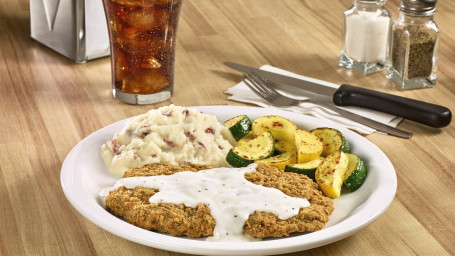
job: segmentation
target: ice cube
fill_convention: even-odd
[[[147,58],[145,64],[142,65],[143,68],[153,69],[160,68],[161,66],[161,64],[155,57],[151,56]]]
[[[152,70],[147,70],[140,73],[133,74],[127,77],[123,80],[122,89],[123,92],[131,93],[144,94],[150,94],[159,92],[170,85],[169,80],[161,73],[159,69],[150,69]]]
[[[130,26],[142,31],[153,30],[162,26],[167,22],[169,16],[166,11],[160,10],[155,9],[157,8],[142,8],[140,9],[134,9],[129,12],[128,15],[121,16],[121,19],[125,22]]]
[[[116,38],[118,43],[121,47],[123,49],[130,52],[139,52],[144,51],[148,48],[150,47],[150,43],[144,35],[140,33],[140,31],[135,28],[123,28],[120,33],[117,33],[117,38]]]

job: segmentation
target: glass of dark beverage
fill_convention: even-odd
[[[109,32],[112,72],[113,96],[123,102],[131,104],[154,104],[169,99],[173,92],[174,63],[176,34],[180,11],[183,0],[103,0]]]

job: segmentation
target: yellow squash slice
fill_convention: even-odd
[[[315,175],[316,181],[320,189],[326,196],[334,199],[339,197],[341,193],[341,189],[343,182],[344,175],[348,167],[349,160],[345,153],[340,150],[336,151],[325,158],[324,161],[317,167]]]
[[[258,135],[262,134],[266,131],[270,131],[275,139],[275,140],[280,141],[294,142],[295,131],[297,127],[293,122],[283,117],[274,115],[270,115],[268,116],[263,116],[258,118],[253,122],[252,126],[252,130],[253,134]]]
[[[310,132],[305,130],[299,129],[295,129],[295,144],[297,152],[297,163],[303,163],[311,161],[319,157],[323,150],[323,144],[321,140],[317,136]]]
[[[322,140],[324,149],[321,155],[325,157],[338,150],[342,150],[345,153],[349,153],[350,149],[349,144],[345,138],[339,130],[332,128],[322,127],[314,129],[310,131]]]

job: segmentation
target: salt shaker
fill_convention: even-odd
[[[387,77],[399,85],[402,90],[432,87],[436,82],[436,72],[438,59],[439,37],[439,30],[433,19],[435,11],[436,0],[402,0],[400,6],[400,12],[399,17],[393,24],[392,29],[391,52],[391,64],[388,69]]]
[[[380,71],[386,68],[388,61],[388,49],[390,34],[390,30],[392,21],[390,12],[384,6],[386,0],[354,0],[354,4],[351,8],[344,12],[343,25],[343,44],[338,65],[365,75]]]

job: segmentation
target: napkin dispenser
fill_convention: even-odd
[[[31,37],[41,43],[78,63],[83,63],[87,61],[109,55],[109,39],[106,20],[102,0],[30,0]]]

